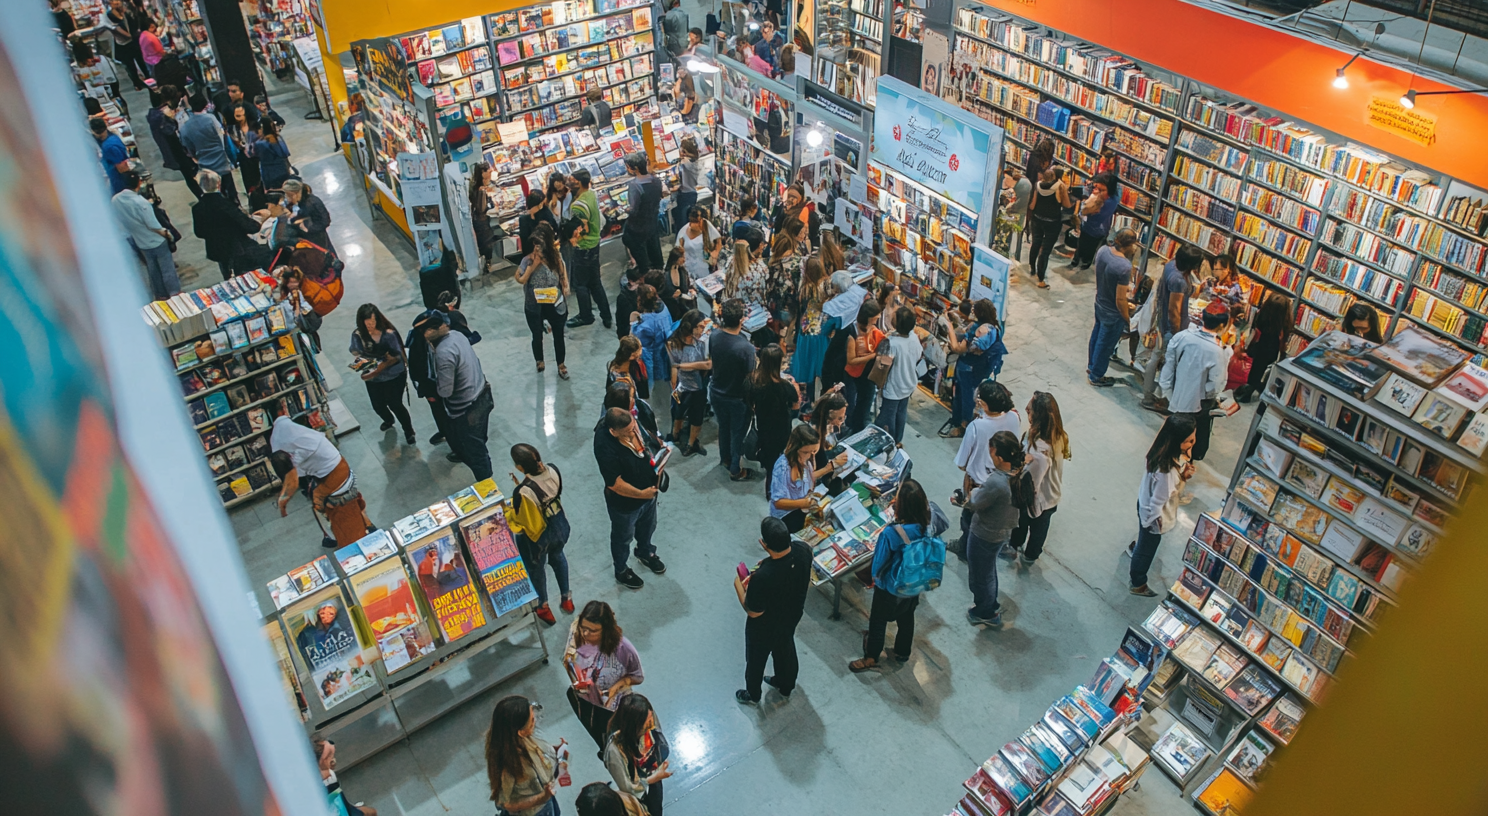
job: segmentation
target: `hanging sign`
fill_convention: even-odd
[[[1366,109],[1365,119],[1372,126],[1428,147],[1435,143],[1436,117],[1416,109],[1406,109],[1398,100],[1376,95],[1372,97]]]
[[[879,77],[871,159],[976,213],[981,213],[988,196],[996,194],[995,175],[1002,146],[1003,130],[893,77]]]

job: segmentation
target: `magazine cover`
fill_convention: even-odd
[[[289,634],[310,674],[312,684],[324,707],[329,710],[361,692],[377,687],[377,680],[363,653],[364,648],[350,619],[343,596],[338,587],[330,587],[316,595],[296,603],[282,613]]]
[[[419,585],[439,625],[446,642],[452,642],[485,625],[484,611],[452,532],[444,532],[407,549],[409,558],[415,569]]]
[[[1468,358],[1467,352],[1457,347],[1434,338],[1424,331],[1413,325],[1406,324],[1398,328],[1390,340],[1369,352],[1371,356],[1403,374],[1412,380],[1429,388],[1435,387]]]
[[[433,651],[435,646],[428,624],[421,614],[405,568],[399,559],[388,559],[365,569],[350,579],[351,586],[360,604],[373,636],[377,640],[386,671],[391,674],[405,667],[418,658]]]
[[[490,512],[464,522],[459,527],[476,563],[483,585],[497,615],[503,615],[537,597],[506,520],[503,505],[497,504]]]

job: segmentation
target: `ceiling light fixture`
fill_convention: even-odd
[[[1346,75],[1347,68],[1362,55],[1362,51],[1353,56],[1341,67],[1336,70],[1336,75],[1332,83],[1333,87],[1342,90],[1349,88],[1349,82]]]
[[[711,63],[705,62],[694,57],[689,59],[686,68],[690,73],[699,74],[710,74],[719,72],[719,67]]]
[[[1488,92],[1488,88],[1475,88],[1444,91],[1427,91],[1423,92],[1412,89],[1408,90],[1400,97],[1399,102],[1405,109],[1414,109],[1417,96],[1444,95],[1451,95],[1471,93],[1483,93]]]
[[[820,131],[814,128],[806,134],[806,140],[809,146],[814,147],[819,147],[823,141],[823,137]]]

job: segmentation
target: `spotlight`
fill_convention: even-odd
[[[1415,106],[1415,100],[1417,93],[1415,90],[1408,90],[1405,94],[1400,97],[1399,102],[1401,106],[1407,109],[1413,109]]]
[[[717,66],[695,58],[690,58],[686,66],[687,70],[691,73],[698,74],[709,74],[716,73],[720,70]]]
[[[823,141],[823,137],[820,131],[812,128],[806,135],[807,144],[812,147],[819,147]]]
[[[759,30],[760,26],[757,22],[752,21],[747,24],[747,28],[752,31]]]
[[[1341,89],[1349,89],[1349,83],[1344,68],[1339,68],[1336,72],[1336,76],[1332,83],[1334,88]]]

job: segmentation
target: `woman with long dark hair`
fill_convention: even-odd
[[[1047,289],[1046,277],[1049,260],[1062,232],[1064,209],[1073,206],[1068,194],[1068,186],[1057,168],[1050,163],[1039,176],[1029,176],[1036,179],[1029,213],[1030,271],[1035,277],[1038,288]]]
[[[975,416],[975,402],[977,389],[982,382],[1001,370],[1005,347],[1002,343],[1002,330],[995,305],[987,299],[978,299],[972,305],[972,321],[963,333],[952,332],[948,340],[948,350],[958,354],[953,376],[953,397],[950,437],[959,437],[964,434],[966,426]]]
[[[663,798],[663,780],[670,777],[668,754],[669,749],[649,700],[641,694],[631,694],[622,700],[609,722],[607,738],[601,756],[614,781],[617,790],[641,800],[650,816],[662,816]]]
[[[1034,506],[1020,511],[1019,523],[1002,555],[1010,560],[1015,552],[1021,551],[1021,562],[1025,567],[1035,562],[1043,551],[1052,515],[1056,511],[1062,492],[1062,473],[1064,461],[1072,458],[1071,449],[1058,404],[1053,395],[1047,392],[1035,391],[1026,408],[1030,424],[1023,441],[1027,462],[1026,467],[1033,481],[1035,491]]]
[[[898,490],[893,504],[895,523],[884,528],[877,539],[872,567],[875,584],[863,657],[848,664],[849,671],[860,673],[876,667],[883,651],[888,623],[893,620],[898,627],[892,656],[900,663],[906,662],[911,656],[915,624],[915,613],[920,596],[902,598],[885,589],[882,584],[889,577],[886,568],[898,560],[907,542],[940,533],[933,522],[928,496],[915,479],[905,479]]]
[[[650,393],[649,383],[650,379],[643,360],[644,350],[640,340],[628,334],[620,339],[615,355],[607,364],[606,369],[607,373],[606,382],[607,387],[618,381],[624,380],[632,385],[639,399],[648,401]]]
[[[566,694],[573,710],[599,748],[604,747],[608,724],[613,713],[630,690],[644,681],[644,674],[638,653],[619,627],[612,609],[607,603],[595,600],[587,603],[575,620],[567,642],[563,660],[573,682]]]
[[[837,446],[846,428],[849,406],[842,392],[845,389],[833,389],[824,394],[812,407],[811,423],[818,435],[820,445],[815,458],[816,480],[827,487],[828,495],[835,496],[841,493],[855,477],[850,474],[846,480],[835,476],[835,469],[846,464],[848,458],[845,451],[836,457],[830,456],[830,451]]]
[[[658,294],[666,308],[670,320],[678,320],[686,310],[692,308],[696,301],[692,276],[686,265],[686,252],[680,247],[673,247],[669,252],[665,268],[660,277],[660,284],[657,288]]]
[[[258,135],[250,119],[248,102],[234,102],[228,111],[226,132],[238,155],[238,167],[243,177],[245,192],[250,195],[250,205],[254,195],[261,195],[263,189],[258,157],[254,154]],[[259,207],[249,206],[250,211]]]
[[[771,464],[772,475],[768,492],[770,516],[782,519],[790,533],[798,532],[805,527],[806,514],[815,502],[812,492],[818,475],[815,459],[820,447],[820,437],[812,425],[800,424],[791,429],[783,453]],[[830,467],[823,469],[830,473]]]
[[[691,309],[684,313],[666,344],[666,350],[670,360],[673,402],[672,415],[672,440],[680,446],[685,457],[707,453],[698,441],[707,406],[707,394],[703,386],[703,372],[711,370],[712,364],[702,340],[707,320],[699,310]],[[683,443],[683,426],[690,426],[689,434]]]
[[[383,421],[380,430],[386,432],[393,427],[395,420],[400,424],[407,444],[414,445],[416,440],[410,416],[402,400],[406,388],[407,368],[404,348],[398,331],[374,304],[368,303],[358,307],[356,328],[352,333],[349,351],[355,357],[367,362],[359,370],[374,410]]]
[[[1145,473],[1139,490],[1138,507],[1139,531],[1137,537],[1127,548],[1131,556],[1130,580],[1131,594],[1149,597],[1158,595],[1148,585],[1148,572],[1153,562],[1163,534],[1175,527],[1178,498],[1186,481],[1192,477],[1195,469],[1190,454],[1196,440],[1196,424],[1192,415],[1174,414],[1166,419],[1145,457]]]
[[[490,196],[491,176],[489,165],[482,161],[477,163],[472,167],[468,188],[468,197],[471,215],[478,251],[485,265],[489,265],[497,247],[497,240],[489,218],[487,214],[491,206]]]
[[[565,764],[558,762],[555,755],[560,746],[549,746],[540,741],[536,728],[541,706],[520,695],[511,695],[499,701],[493,710],[489,729],[486,736],[485,751],[490,797],[500,812],[509,816],[559,816],[560,811],[555,796],[558,776],[562,774]]]
[[[773,318],[780,319],[782,314],[796,310],[797,288],[801,271],[800,238],[804,228],[798,220],[786,220],[783,227],[772,236],[770,243],[770,257],[767,265],[768,275],[766,290],[767,305]]]
[[[992,469],[988,476],[967,500],[964,506],[973,512],[966,542],[969,587],[975,604],[967,613],[968,622],[974,625],[1001,626],[998,579],[996,564],[997,556],[1007,544],[1020,515],[1013,501],[1013,479],[1020,474],[1025,463],[1025,453],[1016,435],[1008,431],[998,431],[990,438],[989,447]]]
[[[781,374],[784,355],[779,345],[771,343],[758,351],[756,367],[745,382],[745,404],[753,414],[759,447],[758,461],[766,468],[766,496],[770,495],[775,462],[785,449],[791,429],[792,414],[800,405],[800,394],[794,383],[785,380]]]
[[[1360,337],[1372,343],[1383,343],[1380,315],[1375,308],[1366,303],[1357,302],[1348,309],[1340,323],[1340,327],[1346,334]]]
[[[1246,383],[1235,389],[1235,398],[1241,402],[1249,402],[1254,394],[1261,390],[1270,367],[1282,356],[1287,336],[1292,329],[1292,301],[1282,293],[1271,293],[1257,311],[1251,325],[1249,342],[1244,349],[1253,362]]]
[[[259,165],[261,184],[265,193],[279,189],[283,183],[291,177],[291,171],[289,159],[290,150],[277,125],[267,116],[259,118],[259,137],[254,145],[254,153]]]
[[[533,229],[530,252],[523,259],[516,273],[516,281],[524,287],[524,311],[531,336],[532,349],[538,373],[545,370],[543,343],[543,322],[547,323],[552,333],[559,378],[566,380],[570,377],[565,364],[566,351],[564,333],[570,287],[567,271],[562,262],[554,230],[551,224],[542,221]]]
[[[643,283],[637,289],[637,305],[635,314],[631,317],[631,335],[641,342],[643,349],[643,359],[652,382],[670,383],[670,360],[666,350],[666,343],[672,332],[672,319],[661,299],[657,288],[648,283]]]

